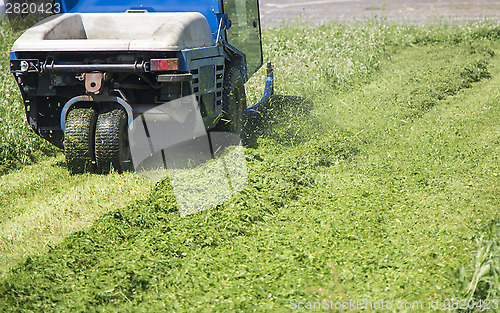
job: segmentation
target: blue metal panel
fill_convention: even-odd
[[[104,1],[100,0],[57,0],[60,1],[64,12],[77,13],[120,13],[129,10],[147,10],[150,12],[199,12],[205,16],[215,37],[218,30],[219,23],[220,5],[218,0],[171,0],[167,1],[163,0],[108,0]]]
[[[59,0],[55,2],[59,2],[61,4],[62,12],[67,12],[73,8],[78,2],[78,0],[65,0],[63,1]]]

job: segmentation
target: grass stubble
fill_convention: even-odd
[[[281,311],[289,309],[290,300],[307,301],[362,299],[373,301],[435,301],[453,297],[478,299],[497,295],[498,287],[498,175],[500,52],[498,22],[480,22],[454,26],[407,26],[371,20],[363,24],[285,27],[264,32],[265,56],[276,64],[277,93],[304,96],[314,101],[314,108],[305,115],[294,109],[268,117],[267,127],[252,146],[245,148],[249,179],[246,189],[222,206],[180,219],[171,186],[167,180],[157,183],[147,198],[113,210],[99,217],[89,229],[75,232],[41,256],[28,257],[14,268],[0,284],[0,308],[5,311],[27,310],[42,311],[108,311],[112,310],[167,311]],[[247,86],[248,102],[256,103],[265,73],[261,71]],[[1,92],[17,95],[10,86]]]

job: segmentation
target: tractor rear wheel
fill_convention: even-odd
[[[128,137],[127,116],[123,109],[110,109],[101,113],[100,113],[97,119],[95,139],[95,151],[97,167],[97,171],[100,173],[109,173],[112,168],[119,173],[132,169],[131,155]]]
[[[64,137],[64,149],[66,158],[67,166],[71,174],[78,174],[87,171],[94,172],[94,166],[95,157],[94,152],[94,138],[97,115],[93,109],[89,108],[77,108],[70,111],[67,116]]]
[[[223,104],[223,115],[216,128],[219,130],[230,132],[243,136],[243,132],[246,121],[246,108],[247,110],[245,89],[242,76],[240,72],[236,66],[230,66],[226,72],[224,78],[224,82],[222,98]]]

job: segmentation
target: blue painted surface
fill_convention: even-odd
[[[77,3],[78,5],[78,0],[67,0],[61,1],[57,0],[56,2],[57,2],[61,3],[61,7],[63,12],[67,12],[73,8]]]

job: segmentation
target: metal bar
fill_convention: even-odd
[[[146,63],[142,62],[141,63],[129,64],[52,64],[46,64],[42,67],[44,71],[55,72],[89,72],[98,71],[105,72],[103,71],[116,72],[146,72]]]
[[[65,131],[66,122],[66,118],[68,113],[71,106],[78,102],[115,102],[121,105],[125,109],[128,119],[128,126],[131,131],[133,127],[133,111],[131,106],[123,99],[119,97],[108,96],[90,95],[80,95],[82,96],[77,96],[71,99],[66,103],[62,109],[60,119],[61,130]]]

